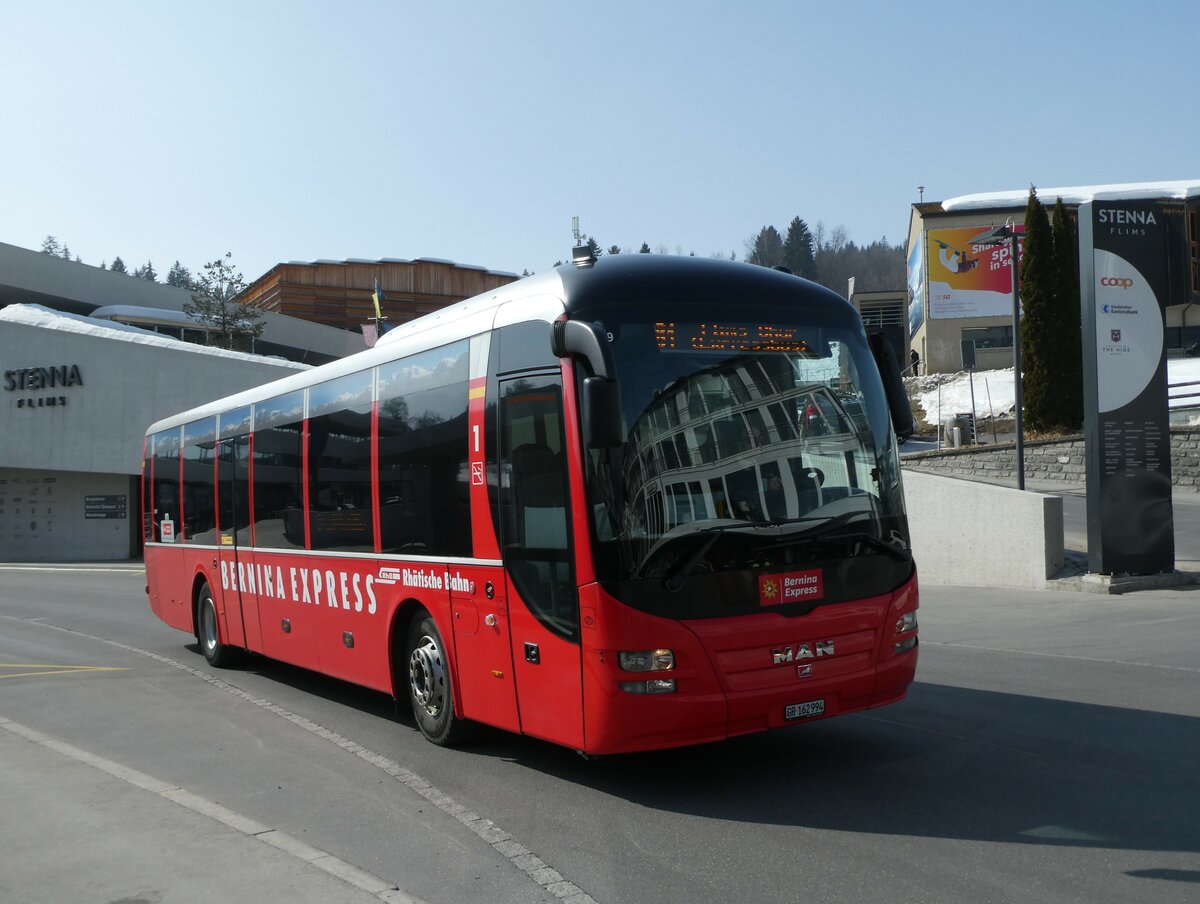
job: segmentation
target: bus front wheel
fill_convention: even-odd
[[[462,741],[466,733],[466,724],[454,714],[451,677],[444,644],[433,618],[426,614],[415,619],[408,633],[407,652],[407,686],[413,713],[418,726],[426,738],[435,744],[450,747]]]
[[[233,656],[233,651],[220,640],[216,607],[212,592],[206,581],[201,585],[197,610],[197,635],[203,655],[208,663],[214,667],[223,667],[229,664]]]

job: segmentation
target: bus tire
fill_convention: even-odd
[[[466,734],[466,724],[454,712],[452,680],[444,643],[432,617],[425,613],[413,620],[409,630],[405,652],[408,695],[416,723],[424,736],[431,742],[440,746],[451,747],[461,742]]]
[[[204,582],[199,589],[197,612],[197,636],[201,650],[207,662],[212,666],[218,668],[227,666],[233,658],[234,651],[220,641],[218,618],[214,598],[208,582]]]

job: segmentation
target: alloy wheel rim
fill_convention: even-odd
[[[444,700],[445,675],[440,651],[434,639],[428,635],[424,635],[411,653],[409,666],[410,676],[410,686],[416,703],[429,715],[435,717],[441,712]]]

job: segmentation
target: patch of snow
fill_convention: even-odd
[[[1094,200],[1131,200],[1184,199],[1200,197],[1200,181],[1190,180],[1138,183],[1126,183],[1037,189],[1039,198],[1045,203],[1052,205],[1057,197],[1062,197],[1064,204],[1075,205]],[[948,199],[940,203],[945,212],[959,212],[968,210],[1016,207],[1025,208],[1029,194],[1029,188],[1017,190],[972,194]]]
[[[971,374],[966,372],[920,376],[906,380],[910,393],[922,410],[924,422],[932,426],[950,422],[957,414],[971,412]],[[1015,388],[1012,368],[974,372],[973,376],[976,421],[984,421],[995,416],[1011,416],[1015,407]],[[1168,384],[1200,381],[1200,357],[1194,358],[1167,358]],[[1192,399],[1172,403],[1171,407],[1190,407],[1198,400]],[[1200,422],[1200,415],[1193,422]]]
[[[276,365],[297,370],[309,370],[313,366],[283,359],[199,345],[124,324],[61,312],[33,304],[12,304],[0,310],[0,321],[145,345],[167,348],[174,350]]]

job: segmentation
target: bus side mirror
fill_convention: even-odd
[[[595,376],[590,376],[583,379],[583,396],[581,401],[584,441],[587,448],[597,449],[617,447],[624,439],[619,385],[617,381]]]
[[[598,324],[581,321],[560,320],[553,323],[552,340],[552,352],[558,357],[572,356],[584,360],[593,375],[584,378],[581,408],[585,443],[588,448],[610,448],[622,444],[624,437],[619,386],[615,376],[611,350],[607,338]]]
[[[882,334],[873,334],[867,337],[870,348],[881,377],[895,432],[899,440],[903,441],[912,435],[915,426],[912,411],[900,372],[898,363],[891,345],[887,343]]]

